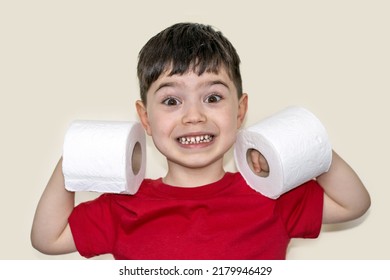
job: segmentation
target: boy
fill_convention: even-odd
[[[141,101],[136,101],[136,109],[147,134],[151,136],[157,148],[167,159],[168,171],[165,177],[155,180],[145,179],[136,195],[103,194],[95,200],[74,207],[74,194],[65,190],[60,160],[40,200],[34,220],[31,237],[33,246],[45,254],[62,254],[78,250],[81,255],[88,257],[104,254],[111,254],[117,259],[284,259],[290,238],[314,238],[318,236],[322,223],[336,223],[350,220],[363,215],[370,206],[370,198],[365,188],[353,170],[334,152],[330,171],[284,194],[276,200],[269,199],[251,189],[239,173],[226,173],[223,168],[223,155],[234,145],[237,130],[242,125],[247,109],[248,97],[242,90],[239,66],[240,60],[233,46],[221,33],[201,24],[182,23],[171,26],[150,39],[139,54],[138,75],[140,83]],[[268,173],[268,164],[259,151],[251,151],[253,171],[261,174]]]

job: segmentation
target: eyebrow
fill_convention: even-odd
[[[229,87],[227,83],[221,80],[214,80],[204,83],[207,85],[205,86],[221,85],[229,89]]]
[[[219,79],[215,80],[211,80],[201,84],[199,87],[210,87],[214,85],[221,85],[227,88],[228,89],[230,89],[227,83]],[[165,82],[161,83],[155,91],[154,93],[156,93],[161,89],[165,87],[174,87],[179,85],[180,83],[173,81],[169,81],[171,82]]]
[[[165,83],[161,83],[155,91],[154,93],[156,93],[161,89],[165,87],[173,87],[179,84],[176,82],[163,82]]]

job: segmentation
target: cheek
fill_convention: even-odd
[[[165,136],[169,135],[169,131],[175,126],[172,123],[171,118],[170,118],[166,115],[155,110],[149,117],[149,120],[151,131],[152,136],[157,137]]]
[[[230,108],[225,111],[226,112],[221,112],[220,116],[226,116],[221,118],[221,123],[222,123],[224,127],[233,131],[237,129],[237,110],[234,108]]]

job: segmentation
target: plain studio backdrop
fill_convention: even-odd
[[[390,5],[388,1],[220,1],[199,0],[190,2],[182,1],[38,1],[0,1],[0,120],[1,124],[0,167],[1,176],[0,217],[1,224],[0,259],[82,259],[77,253],[53,257],[40,254],[31,247],[29,236],[36,205],[61,153],[65,132],[71,122],[77,119],[106,120],[137,120],[134,103],[139,97],[136,69],[138,52],[150,37],[174,23],[186,21],[210,24],[221,30],[231,41],[240,55],[244,90],[249,94],[249,109],[245,126],[251,125],[291,104],[306,107],[318,116],[327,129],[334,149],[348,161],[364,182],[371,195],[372,205],[368,213],[358,220],[345,224],[325,226],[318,240],[293,240],[287,254],[287,259],[390,259],[389,192],[388,180],[390,155],[389,148],[390,38]],[[148,138],[147,147],[147,177],[154,178],[164,176],[166,169],[164,160]],[[231,151],[226,160],[226,170],[236,170]],[[96,197],[95,193],[82,193],[77,196],[77,202]]]

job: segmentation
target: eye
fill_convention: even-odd
[[[219,102],[222,98],[220,95],[216,94],[212,94],[208,96],[205,100],[206,103],[215,103]]]
[[[169,98],[164,99],[162,103],[165,105],[170,106],[176,106],[181,104],[180,100],[176,99],[178,98],[171,97],[167,97]]]

